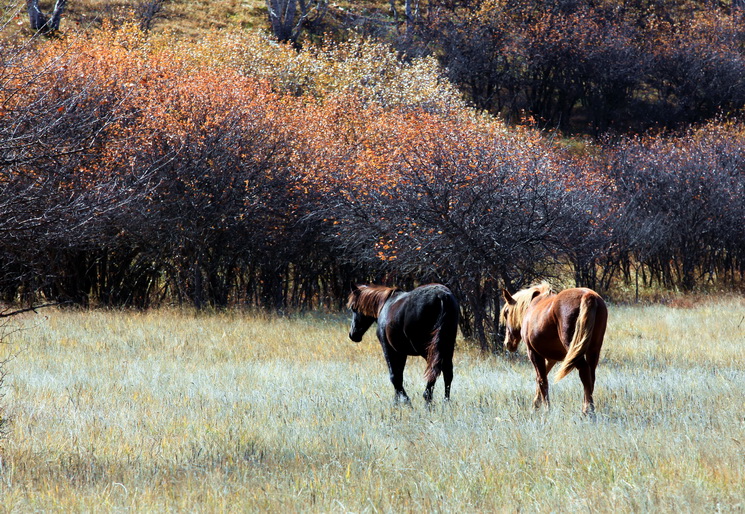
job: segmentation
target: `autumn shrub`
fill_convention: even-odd
[[[472,299],[474,326],[482,341],[495,327],[484,328],[495,302],[496,283],[518,284],[528,280],[561,251],[550,230],[569,223],[572,211],[563,210],[565,167],[552,159],[550,146],[533,131],[508,131],[499,121],[477,118],[454,102],[406,96],[416,90],[414,77],[392,74],[391,84],[381,71],[398,70],[391,62],[374,72],[379,49],[373,47],[369,57],[358,47],[343,66],[334,75],[349,88],[286,92],[269,81],[250,77],[244,68],[163,47],[132,29],[89,40],[78,39],[43,45],[28,55],[27,69],[45,69],[44,75],[8,102],[19,114],[13,118],[42,122],[24,124],[34,145],[23,147],[29,158],[8,168],[9,186],[21,188],[23,176],[41,177],[50,194],[41,194],[35,181],[33,209],[66,207],[71,214],[39,228],[51,232],[29,259],[36,278],[47,255],[53,260],[43,284],[28,289],[83,304],[92,298],[101,303],[145,306],[158,297],[201,305],[243,302],[281,309],[292,303],[310,305],[320,297],[342,297],[345,279],[368,277],[402,281],[443,280]],[[8,297],[18,294],[18,281],[9,281]],[[44,106],[48,121],[34,112],[34,106]],[[52,149],[50,159],[39,149]]]
[[[387,108],[418,108],[439,112],[462,109],[465,105],[456,89],[446,78],[436,59],[431,56],[404,60],[389,46],[370,39],[354,39],[344,42],[330,42],[298,51],[289,45],[279,44],[258,33],[232,33],[228,34],[213,34],[194,44],[184,44],[183,51],[197,62],[210,63],[217,67],[231,66],[246,76],[268,81],[277,92],[320,99],[335,95],[353,95],[365,104],[375,103]]]
[[[742,281],[743,128],[739,123],[713,123],[682,136],[662,135],[615,140],[572,153],[533,128],[509,128],[502,122],[464,107],[449,88],[436,89],[441,76],[431,60],[422,69],[381,54],[378,46],[341,46],[296,53],[299,70],[289,81],[269,75],[268,64],[252,67],[225,46],[172,45],[127,26],[90,37],[41,42],[14,51],[4,67],[0,98],[0,204],[8,215],[0,220],[3,300],[12,301],[46,298],[82,304],[146,306],[168,302],[205,306],[249,305],[275,310],[341,307],[351,281],[374,281],[408,287],[431,280],[449,284],[462,301],[462,330],[485,350],[496,348],[500,287],[517,288],[541,278],[596,288],[605,294],[619,282],[630,283],[639,272],[643,283],[687,290],[705,282],[735,286]],[[268,45],[260,51],[277,58],[287,48]],[[313,66],[329,74],[312,77]]]
[[[26,235],[17,248],[33,248],[37,253],[8,252],[7,264],[28,263],[29,290],[83,304],[90,299],[106,304],[147,306],[151,301],[166,298],[199,306],[243,302],[281,309],[292,303],[311,306],[322,296],[328,302],[344,296],[337,275],[344,275],[319,239],[318,229],[303,221],[314,192],[297,184],[298,178],[312,173],[323,145],[305,150],[295,139],[306,101],[267,81],[256,78],[218,58],[201,60],[187,47],[174,50],[155,38],[148,39],[132,26],[119,31],[106,31],[95,38],[80,38],[41,45],[24,56],[27,74],[15,79],[16,96],[9,88],[5,103],[13,115],[5,117],[7,131],[21,138],[7,153],[25,151],[7,169],[5,201],[17,204],[27,176],[32,197],[18,208],[44,213],[37,226],[21,233],[15,217],[7,230]],[[7,298],[17,298],[21,281],[18,272],[9,273]],[[325,120],[322,98],[308,91],[305,96]],[[47,230],[51,237],[28,246],[28,240]],[[290,155],[303,152],[307,160],[290,162]],[[404,103],[408,92],[394,88]],[[31,71],[44,70],[40,79]],[[372,101],[361,94],[363,104]],[[34,111],[42,108],[47,118]]]
[[[740,112],[745,104],[745,77],[742,72],[745,61],[745,33],[740,17],[714,12],[697,12],[691,18],[668,24],[660,24],[650,35],[646,43],[653,47],[649,52],[651,59],[648,83],[659,96],[659,100],[653,104],[661,123],[667,126],[684,123],[694,123],[713,118],[719,114],[730,114]]]
[[[225,305],[233,292],[236,269],[285,261],[277,253],[287,253],[281,234],[283,226],[296,214],[289,208],[292,177],[288,176],[282,159],[287,147],[278,98],[261,84],[228,73],[200,72],[177,78],[168,77],[169,84],[155,84],[148,91],[151,97],[141,113],[148,131],[145,135],[142,126],[135,128],[131,137],[141,143],[124,147],[133,167],[147,169],[157,164],[147,200],[141,206],[147,213],[144,225],[130,229],[132,233],[163,252],[171,270],[167,274],[167,285],[177,297],[200,306],[207,302]],[[226,80],[230,81],[231,87],[223,87]]]
[[[1,101],[2,109],[2,166],[1,198],[5,214],[2,230],[6,235],[3,246],[4,276],[12,283],[6,294],[12,299],[19,282],[30,291],[44,290],[52,296],[67,296],[76,301],[84,301],[75,291],[79,276],[63,281],[57,273],[60,269],[73,269],[80,266],[79,253],[85,251],[107,218],[127,193],[126,187],[132,177],[117,177],[109,173],[98,173],[103,139],[121,111],[116,91],[100,85],[84,68],[72,67],[78,57],[70,54],[43,55],[27,51],[6,62]],[[47,280],[54,275],[60,280]]]
[[[327,238],[341,256],[379,266],[387,280],[398,283],[437,281],[447,283],[464,301],[464,330],[478,339],[485,349],[493,347],[497,330],[498,292],[501,285],[520,286],[539,276],[556,275],[572,226],[586,225],[587,207],[583,206],[587,182],[577,178],[571,165],[558,157],[553,149],[536,131],[509,131],[502,124],[465,117],[445,117],[419,111],[402,115],[377,108],[358,108],[352,120],[333,123],[337,142],[324,158],[316,176],[308,178],[313,190],[323,191],[325,196],[315,215],[328,225]],[[327,138],[320,127],[308,123],[308,138]]]
[[[437,2],[429,11],[429,17],[420,24],[421,43],[434,52],[448,71],[448,77],[480,108],[518,121],[530,115],[547,128],[590,133],[642,131],[652,127],[678,128],[712,119],[720,113],[737,114],[745,105],[741,68],[745,52],[741,13],[698,3],[656,3],[652,8],[645,2],[633,3],[572,1],[546,2],[538,0],[486,0],[474,2]]]
[[[205,282],[215,303],[225,303],[226,286],[214,276],[226,266],[232,271],[230,246],[250,238],[259,253],[266,245],[264,229],[270,222],[263,223],[272,202],[285,202],[274,174],[276,160],[281,158],[281,131],[270,111],[280,104],[266,86],[233,73],[232,88],[222,88],[227,75],[190,67],[188,61],[164,52],[143,56],[146,49],[138,32],[125,31],[91,41],[81,39],[46,45],[29,55],[22,68],[29,71],[15,85],[18,93],[4,98],[7,112],[5,128],[17,138],[5,151],[14,160],[7,169],[5,200],[25,210],[30,221],[41,210],[44,216],[20,245],[36,236],[36,247],[46,254],[24,259],[14,254],[14,261],[29,261],[48,268],[46,274],[36,269],[32,276],[49,278],[49,282],[35,286],[50,296],[81,302],[94,295],[105,302],[145,305],[157,289],[201,304]],[[223,253],[214,259],[205,248],[224,247]],[[28,205],[16,194],[20,189],[32,195]],[[17,236],[23,220],[17,217],[11,229]],[[48,242],[37,238],[43,230],[51,233]],[[245,228],[256,227],[258,232],[252,233]],[[44,70],[38,77],[32,71]]]
[[[745,172],[744,133],[742,124],[711,124],[678,138],[656,137],[628,139],[607,151],[607,166],[614,185],[613,195],[624,211],[615,226],[616,247],[632,255],[634,262],[641,265],[642,280],[663,286],[690,289],[696,284],[729,281],[734,284],[743,271],[743,232],[741,228],[745,222],[744,181]],[[631,264],[627,256],[625,264],[628,270]]]

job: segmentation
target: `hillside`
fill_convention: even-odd
[[[416,5],[409,22],[402,16],[403,5],[396,4],[396,15],[392,17],[389,3],[336,3],[277,0],[273,12],[285,12],[280,5],[307,5],[307,15],[299,25],[300,13],[289,19],[273,16],[271,25],[265,1],[218,1],[148,0],[121,4],[92,1],[70,4],[61,27],[63,33],[98,28],[105,19],[117,26],[128,20],[153,32],[169,34],[172,39],[197,41],[220,32],[267,32],[288,43],[310,49],[321,43],[337,42],[364,37],[390,46],[406,60],[429,55],[437,59],[445,75],[474,107],[516,123],[532,123],[546,130],[597,137],[607,134],[667,130],[684,131],[688,126],[742,113],[745,103],[745,74],[741,73],[745,54],[744,10],[732,4],[687,0],[652,3],[642,0],[619,3],[612,0],[474,0],[459,2],[436,0]]]
[[[167,32],[179,39],[199,39],[209,32],[231,30],[269,30],[269,25],[266,2],[262,0],[125,0],[111,2],[104,0],[84,0],[67,4],[60,30],[64,32],[100,28],[105,19],[114,23],[131,22],[140,23],[147,15],[148,10],[157,6],[157,11],[149,28],[154,32]],[[327,9],[327,23],[324,28],[332,29],[350,8],[346,2],[330,4]],[[385,17],[386,9],[371,2],[354,2],[354,10],[361,16]],[[3,8],[6,12],[23,11],[25,4],[12,0],[5,0]],[[51,12],[54,2],[41,1],[40,6],[44,12]],[[19,17],[16,23],[24,19]]]

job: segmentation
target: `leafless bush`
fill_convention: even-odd
[[[143,0],[137,5],[136,12],[136,17],[139,22],[139,26],[142,31],[146,32],[150,30],[157,19],[163,15],[164,6],[167,0]]]

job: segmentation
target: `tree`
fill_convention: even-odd
[[[58,31],[60,23],[67,1],[68,0],[56,0],[53,11],[49,16],[43,13],[39,6],[39,0],[27,0],[27,10],[31,28],[35,33],[48,34]]]
[[[304,28],[311,22],[320,20],[324,15],[328,6],[327,0],[266,0],[270,25],[272,32],[279,42],[290,43],[295,46],[299,45],[298,41]]]
[[[555,160],[550,145],[543,143],[537,133],[511,133],[498,124],[481,124],[472,119],[434,115],[422,111],[400,114],[374,108],[358,110],[349,127],[340,127],[335,139],[346,143],[337,144],[318,172],[317,189],[328,192],[316,215],[328,224],[328,242],[342,258],[367,264],[368,269],[377,269],[380,277],[401,286],[432,281],[446,283],[460,299],[463,312],[461,327],[466,335],[477,340],[484,352],[497,349],[499,288],[506,284],[510,287],[525,285],[539,276],[548,276],[560,256],[562,236],[576,220],[577,192],[566,187],[567,169]]]
[[[139,19],[139,26],[141,31],[146,32],[151,29],[154,22],[162,13],[164,4],[167,0],[142,0],[138,5],[136,9],[137,18]]]

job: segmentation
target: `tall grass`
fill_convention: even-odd
[[[424,363],[413,359],[406,370],[405,385],[413,399],[411,407],[392,405],[393,394],[379,346],[371,331],[358,346],[348,340],[346,318],[313,316],[283,318],[233,313],[203,315],[165,310],[150,312],[53,312],[24,319],[24,331],[14,334],[0,352],[21,352],[9,364],[4,407],[12,422],[2,453],[0,492],[3,508],[13,511],[64,510],[316,511],[321,512],[643,510],[745,510],[745,303],[735,300],[689,308],[613,306],[595,394],[598,414],[594,422],[580,415],[582,390],[576,372],[552,388],[552,411],[532,411],[533,371],[526,358],[484,357],[459,339],[452,402],[443,404],[441,381],[436,388],[436,406],[429,411],[422,400]]]

